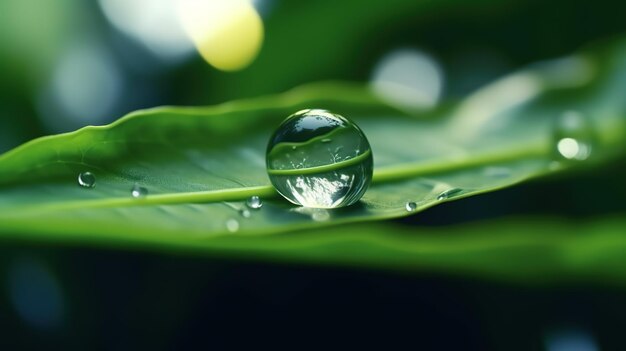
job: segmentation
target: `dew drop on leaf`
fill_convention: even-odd
[[[251,209],[259,209],[261,208],[263,204],[261,199],[259,198],[261,197],[254,195],[256,196],[252,196],[246,200],[246,206]]]
[[[242,209],[237,212],[243,217],[246,218],[250,218],[251,216],[251,212],[247,209]]]
[[[584,115],[576,111],[567,111],[558,118],[554,128],[554,136],[556,152],[560,159],[575,161],[584,161],[591,155],[592,147],[593,132],[589,122]]]
[[[79,174],[78,179],[78,184],[83,187],[88,188],[94,188],[96,183],[96,180],[95,175],[90,172],[83,172]]]
[[[267,150],[266,164],[270,180],[278,192],[289,201],[297,205],[314,208],[334,208],[348,206],[358,201],[366,191],[372,179],[373,159],[369,142],[359,127],[344,117],[326,110],[313,109],[299,111],[290,116],[279,126],[270,139]]]
[[[417,204],[414,202],[407,202],[405,206],[406,211],[411,212],[415,211],[417,208]]]
[[[131,196],[134,198],[140,198],[144,197],[148,195],[148,190],[144,187],[142,187],[137,184],[136,184],[132,187],[131,192]]]
[[[442,200],[449,199],[457,195],[461,192],[462,192],[462,189],[458,188],[453,188],[442,192],[438,195],[436,199],[440,201]]]

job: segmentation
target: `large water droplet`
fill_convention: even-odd
[[[234,233],[238,231],[240,227],[240,226],[239,222],[235,219],[231,218],[226,221],[226,228],[229,232]]]
[[[95,175],[90,172],[83,172],[79,174],[78,179],[78,184],[83,187],[88,188],[94,188],[96,183],[96,180]]]
[[[279,127],[271,138],[267,150],[266,164],[270,180],[279,193],[294,204],[315,208],[333,208],[347,206],[357,202],[365,192],[372,178],[373,160],[370,146],[364,134],[355,124],[343,117],[325,110],[302,110],[288,117]],[[333,143],[323,142],[332,137]],[[342,145],[336,148],[332,145]]]
[[[582,161],[587,159],[591,155],[592,147],[593,132],[589,122],[581,113],[574,111],[567,111],[561,116],[557,120],[554,131],[554,136],[556,147],[556,152],[561,159],[576,161]]]
[[[405,205],[405,207],[406,211],[411,212],[415,211],[417,208],[417,204],[414,202],[407,202]]]
[[[436,199],[439,201],[451,198],[457,195],[462,192],[462,189],[458,188],[453,188],[442,192],[438,195]]]
[[[144,187],[140,186],[137,184],[136,184],[132,187],[131,192],[132,197],[136,198],[140,198],[144,197],[148,195],[148,190]]]
[[[246,206],[251,209],[259,209],[261,208],[263,204],[261,199],[259,198],[261,197],[254,195],[256,196],[252,196],[246,200]]]

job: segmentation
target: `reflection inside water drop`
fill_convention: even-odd
[[[79,174],[78,179],[78,184],[83,187],[88,188],[94,188],[96,183],[96,179],[94,175],[90,172],[83,172]]]

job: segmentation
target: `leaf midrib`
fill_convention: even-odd
[[[244,200],[255,195],[264,198],[271,198],[278,195],[273,185],[264,185],[206,191],[185,192],[149,195],[143,198],[135,198],[131,197],[81,200],[76,200],[60,202],[51,202],[43,204],[14,207],[10,212],[39,211],[52,211],[91,208],[106,208],[182,204],[187,203],[207,203]],[[526,144],[522,147],[503,149],[493,152],[488,152],[470,157],[459,158],[455,159],[448,158],[436,160],[413,162],[379,168],[374,170],[373,184],[379,184],[405,180],[417,177],[448,171],[461,170],[466,168],[484,166],[510,161],[519,161],[539,157],[545,157],[550,151],[549,143],[537,142],[533,144]]]

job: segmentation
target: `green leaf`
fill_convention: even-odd
[[[135,112],[108,126],[88,127],[72,133],[38,139],[0,156],[0,233],[35,235],[39,238],[74,238],[112,242],[140,239],[151,242],[187,240],[191,243],[236,231],[238,235],[268,234],[359,221],[406,216],[442,202],[495,190],[535,177],[570,168],[574,163],[556,157],[555,122],[564,112],[573,110],[585,117],[592,150],[588,163],[601,160],[623,150],[626,131],[622,93],[626,68],[625,50],[619,44],[612,51],[575,57],[534,66],[484,88],[460,103],[416,116],[408,115],[381,102],[366,87],[336,83],[317,84],[299,88],[281,95],[231,102],[212,107],[164,107]],[[360,203],[352,207],[327,211],[296,207],[277,196],[266,175],[264,157],[266,143],[273,129],[288,115],[302,108],[325,108],[350,117],[364,130],[372,146],[375,164],[374,181]],[[249,218],[240,215],[247,197],[258,194],[264,201],[263,209],[252,210]],[[78,173],[89,171],[96,175],[97,185],[91,190],[77,185]],[[130,192],[135,183],[147,188],[150,195],[139,199],[131,197]],[[407,202],[415,202],[415,211],[407,211]]]

